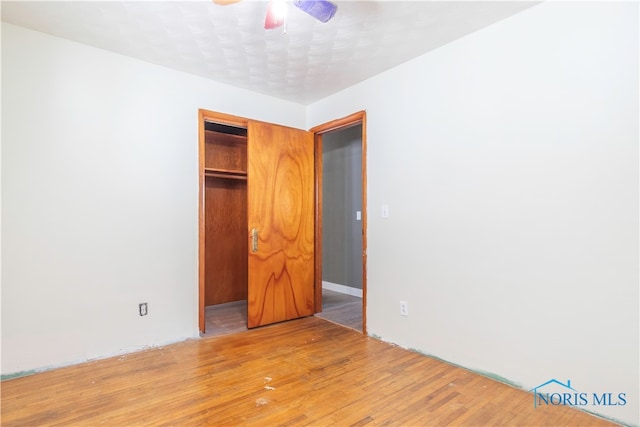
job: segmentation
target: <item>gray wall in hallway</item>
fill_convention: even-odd
[[[356,211],[362,211],[362,129],[360,125],[323,135],[323,229],[322,233],[323,243],[323,280],[351,287],[362,289],[362,221],[356,219]]]

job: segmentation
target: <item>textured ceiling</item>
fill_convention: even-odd
[[[266,1],[244,1],[226,6],[217,5],[208,0],[159,2],[155,1],[60,1],[2,1],[2,21],[14,24],[254,91],[304,104],[313,102],[518,12],[537,3],[505,1],[490,2],[428,1],[353,1],[337,2],[338,10],[334,19],[323,25],[289,3],[286,35],[281,29],[263,30]]]

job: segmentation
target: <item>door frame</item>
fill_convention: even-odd
[[[362,173],[362,287],[363,294],[362,303],[362,333],[367,334],[366,322],[367,280],[367,205],[366,140],[366,111],[362,110],[344,117],[314,127],[309,130],[314,133],[315,149],[315,232],[316,237],[315,242],[315,313],[322,312],[322,172],[322,136],[326,133],[343,129],[357,125],[362,126],[362,163],[361,167]]]

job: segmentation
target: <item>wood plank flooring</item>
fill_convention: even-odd
[[[340,293],[323,288],[322,297],[323,295],[323,312],[315,314],[316,316],[362,332],[362,299],[357,297]]]
[[[240,332],[247,331],[247,301],[243,300],[220,304],[205,307],[205,336],[208,337],[223,335]]]
[[[270,426],[337,425],[343,426],[384,425],[537,425],[614,425],[569,407],[533,407],[532,395],[459,368],[382,342],[316,317],[309,317],[234,334],[194,340],[132,354],[59,369],[2,382],[2,408],[1,421],[3,426],[79,425],[104,426],[174,425],[179,426],[208,425],[225,426],[248,425]]]

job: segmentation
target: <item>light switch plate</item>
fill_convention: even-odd
[[[382,219],[383,218],[389,218],[389,206],[385,204],[386,205],[382,205],[381,212]]]
[[[407,301],[400,301],[400,314],[403,316],[407,316],[409,315],[408,310],[408,305]]]

